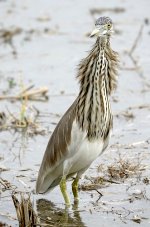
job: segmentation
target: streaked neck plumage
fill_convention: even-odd
[[[87,132],[87,136],[89,140],[96,139],[100,137],[104,139],[108,136],[109,132],[112,127],[112,117],[109,99],[109,96],[114,88],[116,87],[117,72],[116,69],[118,62],[117,53],[112,50],[110,46],[109,37],[106,38],[102,37],[98,37],[96,42],[93,48],[87,57],[81,61],[77,78],[79,79],[80,85],[80,90],[77,103],[76,110],[76,119],[79,125],[82,130]]]

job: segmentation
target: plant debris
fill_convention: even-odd
[[[33,208],[31,201],[30,195],[24,195],[22,192],[20,195],[20,202],[14,194],[12,194],[12,198],[16,211],[19,224],[20,227],[33,227],[38,225],[38,218]]]
[[[10,227],[12,226],[5,224],[7,223],[2,223],[0,220],[0,227]]]
[[[8,43],[11,44],[12,42],[13,37],[21,33],[22,31],[22,29],[18,27],[12,27],[7,29],[5,28],[6,29],[2,28],[0,30],[0,38],[4,43]]]
[[[110,180],[100,176],[98,176],[96,177],[87,178],[85,179],[90,180],[91,183],[89,184],[81,184],[79,188],[80,190],[87,191],[98,189],[99,189],[105,186],[105,187],[108,186],[109,182],[110,183],[118,184],[118,182]]]
[[[47,101],[48,99],[48,95],[47,97],[48,87],[34,88],[34,85],[29,85],[31,86],[25,87],[21,80],[21,82],[20,86],[22,88],[18,95],[13,95],[5,94],[0,96],[0,100],[8,100],[6,99],[13,101],[17,100],[21,101],[20,111],[19,109],[18,113],[14,113],[10,112],[7,107],[7,112],[2,111],[1,113],[0,111],[0,131],[8,130],[13,129],[18,131],[23,129],[27,130],[28,135],[32,136],[38,134],[45,135],[45,129],[40,127],[39,123],[37,122],[40,112],[36,107],[27,104],[29,100],[36,101]],[[15,81],[11,78],[9,80],[9,90],[8,88],[9,92],[11,87],[12,88],[16,85]]]
[[[101,172],[102,176],[90,177],[91,178],[87,177],[85,178],[90,181],[90,184],[85,183],[80,185],[79,188],[79,189],[84,191],[97,190],[103,187],[107,187],[110,184],[120,184],[120,181],[124,180],[138,173],[143,170],[143,167],[141,167],[139,162],[137,163],[127,160],[125,160],[121,158],[119,158],[119,160],[107,167],[105,167],[102,165],[98,166],[98,172]]]
[[[37,101],[44,101],[48,100],[48,96],[47,95],[48,89],[47,87],[43,87],[35,89],[33,89],[34,87],[34,85],[32,85],[28,87],[23,90],[23,91],[16,95],[2,95],[0,96],[0,100],[8,100],[6,99],[15,100],[20,100],[25,99]]]
[[[88,183],[81,184],[79,187],[79,190],[85,191],[89,191],[94,190],[99,193],[102,197],[102,193],[97,190],[100,189],[104,187],[107,187],[110,183],[113,184],[111,183],[115,184],[119,184],[118,182],[111,180],[105,178],[100,176],[96,176],[98,177],[85,178],[91,182],[91,183],[86,184]]]
[[[147,185],[149,185],[150,184],[150,180],[146,177],[143,179],[143,183]]]
[[[0,126],[4,125],[6,122],[6,116],[5,112],[0,112]]]
[[[2,187],[1,186],[0,188],[2,188],[2,191],[4,191],[12,188],[11,183],[10,185],[10,181],[9,183],[8,181],[1,178],[0,179],[0,184]]]
[[[141,171],[142,170],[139,163],[136,163],[128,160],[124,160],[120,158],[116,163],[111,165],[107,167],[107,172],[109,179],[111,179],[120,180],[125,179],[130,177],[139,171]]]
[[[121,115],[122,116],[128,121],[129,120],[133,120],[135,117],[133,113],[131,111],[128,110],[121,112],[115,115],[118,119]]]
[[[100,14],[107,12],[121,13],[125,12],[125,8],[120,7],[116,7],[114,8],[94,8],[90,9],[90,13],[91,15]]]
[[[132,221],[137,223],[140,224],[141,222],[141,217],[137,216],[139,215],[134,215],[132,219]]]
[[[13,43],[13,40],[14,36],[19,35],[22,31],[22,29],[18,27],[12,27],[8,28],[1,28],[0,31],[0,39],[3,43],[8,44],[11,46],[13,55],[17,55],[17,52],[15,47]]]
[[[131,195],[129,199],[130,203],[131,203],[135,200],[140,200],[145,199],[146,200],[150,200],[147,196],[146,193],[146,191],[144,190],[142,191],[138,189],[133,191],[132,190]]]
[[[133,54],[135,50],[137,47],[139,41],[143,33],[144,25],[143,23],[140,27],[139,31],[135,40],[134,41],[134,42],[129,52],[128,53],[128,54],[135,66],[137,66],[137,62],[134,57]]]
[[[38,120],[40,113],[34,106],[29,106],[25,103],[27,102],[22,102],[20,109],[21,110],[17,113],[12,113],[8,110],[7,109],[8,113],[1,112],[0,115],[0,131],[3,131],[12,129],[19,132],[22,132],[22,130],[26,131],[26,135],[30,136],[39,135],[45,135],[47,131],[48,130],[40,126],[40,124],[38,121]]]

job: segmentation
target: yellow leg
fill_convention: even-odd
[[[60,184],[60,188],[64,198],[65,202],[66,205],[69,206],[70,206],[70,199],[67,192],[66,182],[66,178],[67,177],[63,176],[61,181]]]
[[[78,185],[79,179],[77,178],[76,177],[72,184],[72,190],[74,197],[75,200],[78,200]]]

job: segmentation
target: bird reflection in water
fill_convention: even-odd
[[[54,226],[61,227],[83,227],[87,226],[82,222],[80,215],[80,211],[78,209],[78,204],[75,204],[73,205],[71,210],[68,210],[68,208],[64,209],[59,208],[53,203],[52,202],[45,199],[41,199],[37,200],[37,212],[41,223],[43,227],[44,226],[50,227],[51,226],[56,227]]]

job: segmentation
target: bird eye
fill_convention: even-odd
[[[110,29],[112,25],[111,24],[107,24],[107,28]]]

